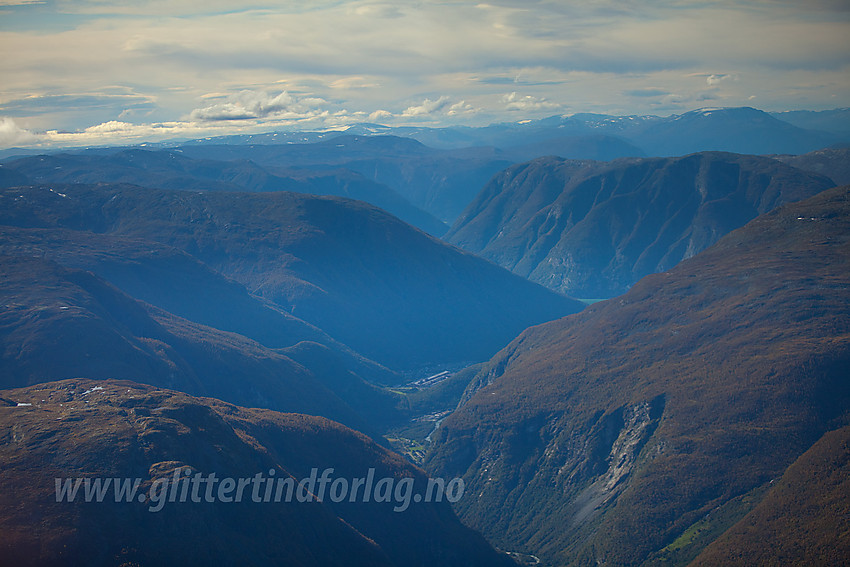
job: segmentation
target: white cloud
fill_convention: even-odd
[[[478,112],[478,110],[470,104],[463,100],[450,106],[447,112],[448,116],[453,116],[474,114]]]
[[[710,86],[714,86],[724,81],[734,79],[733,75],[725,74],[711,74],[706,77],[706,83]]]
[[[411,106],[404,110],[401,114],[402,117],[409,117],[428,116],[439,112],[443,110],[452,103],[451,102],[448,96],[442,96],[435,100],[426,99],[419,105]]]
[[[189,115],[190,121],[219,121],[265,119],[269,118],[280,119],[302,119],[313,118],[322,114],[328,103],[323,99],[315,97],[296,98],[285,91],[273,96],[269,93],[244,90],[235,95],[229,96],[225,101],[194,110]]]
[[[33,144],[38,141],[38,137],[32,133],[18,126],[13,119],[3,116],[0,120],[0,147],[5,147],[24,146]]]
[[[379,122],[385,120],[391,119],[394,115],[390,112],[385,110],[379,110],[372,112],[369,116],[369,120],[372,122]]]
[[[503,96],[502,101],[505,105],[505,109],[509,111],[520,111],[529,112],[545,110],[546,111],[556,111],[562,109],[563,105],[551,102],[544,98],[540,98],[529,95],[519,95],[516,91]]]

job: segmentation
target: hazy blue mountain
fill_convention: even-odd
[[[805,171],[809,171],[828,177],[838,185],[850,184],[850,146],[839,147],[837,146],[815,151],[801,155],[786,155],[772,156],[776,159]]]
[[[543,158],[507,169],[488,184],[444,237],[450,242],[478,254],[536,282],[574,297],[603,298],[621,294],[644,275],[665,270],[716,242],[723,235],[780,204],[805,198],[836,185],[829,179],[788,166],[770,158],[714,152],[705,152],[677,158],[622,159],[606,163]]]
[[[147,307],[91,273],[63,267],[50,260],[23,256],[3,256],[0,265],[0,300],[5,307],[0,316],[0,378],[0,388],[12,388],[82,376],[94,379],[125,379],[157,386],[173,388],[196,395],[211,396],[238,404],[325,416],[373,434],[373,425],[317,379],[307,368],[284,355],[243,337],[194,323],[158,309]],[[392,408],[395,402],[389,395],[384,408]]]
[[[803,129],[778,119],[760,110],[746,108],[702,109],[650,123],[623,133],[624,137],[645,150],[649,156],[678,156],[701,151],[722,151],[746,154],[800,154],[822,148],[839,140],[835,135]]]
[[[0,170],[0,186],[6,187],[23,184],[62,183],[126,183],[153,188],[200,191],[291,191],[310,194],[342,196],[369,202],[430,233],[438,236],[444,233],[447,226],[429,214],[417,208],[400,195],[385,185],[371,181],[351,170],[299,171],[280,169],[273,173],[251,161],[251,152],[227,162],[187,157],[182,150],[154,150],[133,148],[41,155],[6,162]]]
[[[318,328],[367,357],[397,370],[435,363],[453,363],[485,360],[524,328],[582,309],[581,304],[530,282],[495,265],[446,244],[365,203],[334,197],[320,197],[286,192],[249,193],[165,191],[131,186],[58,185],[7,189],[0,193],[0,223],[23,228],[61,228],[133,239],[150,240],[180,250],[299,319]]]
[[[272,171],[290,171],[295,168],[306,170],[348,169],[361,175],[374,182],[390,187],[416,206],[445,222],[452,222],[490,177],[514,161],[493,148],[468,148],[452,151],[432,149],[412,139],[395,136],[373,135],[344,135],[313,143],[274,145],[208,145],[184,146],[179,149],[185,154],[205,159],[226,160],[249,159]]]
[[[607,160],[619,157],[648,156],[678,156],[701,151],[725,151],[760,155],[781,153],[796,154],[806,153],[837,143],[850,141],[850,132],[842,125],[846,123],[846,110],[824,112],[818,120],[804,120],[804,113],[767,113],[753,108],[705,108],[667,117],[653,116],[616,116],[584,113],[510,123],[495,124],[480,128],[452,127],[439,129],[417,128],[396,128],[391,133],[411,137],[433,147],[452,148],[475,146],[492,146],[503,149],[536,144],[548,139],[569,138],[586,140],[589,149],[579,155],[553,154],[561,157]],[[606,136],[619,140],[620,147],[612,155],[594,154],[591,139]],[[835,120],[830,128],[819,127],[831,119]],[[543,153],[532,158],[551,154]],[[788,114],[789,121],[782,120]]]
[[[779,119],[801,128],[825,132],[829,132],[841,135],[845,141],[850,141],[850,108],[835,109],[820,111],[808,111],[804,110],[794,111],[774,112],[770,114]]]

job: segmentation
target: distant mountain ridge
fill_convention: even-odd
[[[316,194],[345,196],[368,201],[437,236],[446,229],[441,223],[451,224],[493,175],[513,164],[545,156],[555,156],[570,159],[607,161],[625,157],[680,156],[701,151],[722,151],[757,155],[774,154],[799,155],[850,141],[850,133],[834,129],[805,129],[807,113],[789,113],[795,125],[752,107],[737,108],[705,108],[670,116],[616,116],[584,113],[476,127],[393,127],[374,124],[355,124],[343,130],[316,132],[274,132],[144,144],[124,150],[170,154],[180,159],[162,162],[172,168],[190,157],[209,164],[170,172],[164,179],[162,171],[149,170],[144,176],[132,173],[134,165],[123,162],[120,172],[79,171],[74,178],[52,167],[43,179],[55,182],[125,182],[162,188],[252,190],[270,190],[265,186]],[[21,179],[8,165],[0,165],[0,186],[38,183]],[[116,153],[116,148],[91,148],[85,153],[102,157]],[[832,113],[818,113],[818,120],[829,122],[825,115],[843,117],[840,108]],[[0,152],[8,158],[15,155],[14,150]],[[23,156],[34,152],[22,149]],[[204,169],[220,171],[214,175]],[[230,163],[212,165],[223,160]]]
[[[545,158],[511,167],[492,179],[444,237],[447,241],[480,255],[552,289],[579,298],[606,298],[621,294],[644,275],[666,270],[717,241],[720,237],[779,204],[804,199],[835,185],[830,179],[802,171],[769,158],[716,152],[704,152],[677,158],[621,159],[606,163]]]
[[[581,113],[483,126],[427,127],[406,126],[396,127],[373,124],[357,124],[340,131],[314,132],[288,132],[227,136],[179,143],[167,142],[158,145],[162,147],[184,146],[307,143],[330,140],[339,136],[399,136],[412,138],[434,148],[455,149],[479,146],[492,146],[503,150],[538,143],[546,139],[608,136],[632,145],[637,153],[609,156],[585,154],[558,156],[573,159],[610,159],[643,155],[659,157],[675,156],[704,151],[724,151],[759,155],[783,153],[802,154],[842,142],[850,142],[850,131],[847,108],[816,112],[807,111],[767,112],[751,107],[697,108],[668,116],[644,115],[614,115]]]
[[[342,196],[362,200],[384,209],[405,221],[427,232],[438,236],[444,233],[448,226],[413,205],[389,187],[369,180],[349,170],[334,170],[304,171],[279,169],[271,172],[251,161],[248,157],[231,161],[221,161],[188,157],[182,150],[155,150],[134,148],[126,149],[117,148],[111,151],[103,150],[78,153],[64,153],[23,158],[0,165],[0,186],[57,183],[63,184],[124,183],[159,189],[198,191],[251,191],[255,192],[290,191],[309,194]]]

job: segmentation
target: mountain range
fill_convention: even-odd
[[[507,152],[532,145],[544,145],[548,140],[572,139],[578,155],[564,155],[549,151],[534,157],[552,154],[571,159],[611,160],[620,157],[654,156],[663,157],[706,151],[723,151],[754,154],[801,154],[850,140],[850,114],[846,108],[818,112],[804,111],[776,112],[769,113],[752,107],[729,107],[725,108],[701,108],[670,116],[642,115],[612,115],[585,113],[553,116],[541,119],[528,119],[485,126],[454,126],[438,128],[419,126],[392,127],[378,124],[356,124],[338,132],[279,132],[225,136],[185,141],[169,141],[146,145],[150,147],[200,146],[211,145],[222,146],[300,144],[331,141],[337,136],[398,136],[415,139],[430,147],[444,149],[458,149],[474,147],[495,147]],[[608,140],[608,148],[593,156],[594,140]],[[580,148],[582,140],[589,142],[587,148]]]
[[[446,240],[559,292],[582,298],[608,298],[625,292],[643,276],[670,268],[717,241],[721,236],[781,204],[806,198],[835,185],[831,179],[799,170],[771,158],[716,152],[704,152],[676,158],[638,158],[599,162],[543,158],[508,168],[489,182],[445,236]]]
[[[428,470],[434,475],[462,475],[473,497],[455,505],[462,519],[501,547],[539,556],[544,563],[558,565],[685,565],[697,558],[698,564],[755,564],[781,557],[789,564],[846,556],[848,527],[847,485],[840,473],[846,466],[846,429],[850,404],[850,276],[850,186],[827,190],[806,200],[780,206],[720,239],[717,243],[666,272],[647,276],[622,296],[590,306],[581,313],[528,329],[484,366],[468,388],[463,405],[443,422],[433,437],[437,446],[427,459]],[[823,517],[816,508],[820,503],[837,515]]]
[[[413,205],[395,191],[384,185],[371,181],[349,169],[332,169],[308,171],[280,169],[273,173],[247,159],[223,161],[187,157],[182,150],[155,150],[135,148],[41,155],[18,159],[0,166],[0,171],[6,178],[0,178],[0,185],[7,186],[52,183],[67,184],[118,183],[133,184],[152,188],[197,191],[244,191],[251,192],[290,191],[308,194],[342,196],[368,202],[427,232],[439,236],[447,230],[445,224]]]
[[[668,117],[581,114],[471,128],[390,127],[363,123],[342,131],[257,134],[5,156],[0,166],[0,433],[0,535],[0,555],[17,565],[291,564],[296,565],[668,565],[843,564],[850,555],[850,412],[850,186],[833,188],[848,181],[846,111],[776,113],[739,109],[703,109]],[[178,474],[303,479],[318,467],[343,478],[411,479],[418,491],[432,479],[463,483],[463,497],[449,502],[374,502],[320,498],[322,502],[171,502],[155,513],[142,498],[112,503],[57,502],[61,480],[139,478],[143,492]]]

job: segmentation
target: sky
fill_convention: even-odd
[[[440,0],[383,2],[336,0],[299,1],[149,0],[0,0],[0,147],[94,145],[286,130],[338,129],[354,123],[437,126],[489,124],[587,112],[618,115],[649,114],[666,116],[704,107],[750,106],[768,111],[832,109],[850,107],[850,0],[673,0],[669,1],[559,0],[493,0],[486,3]]]

